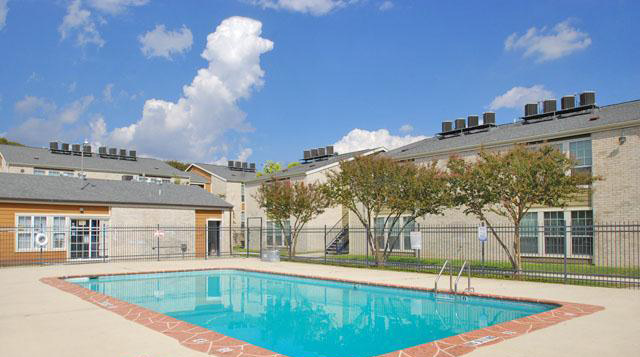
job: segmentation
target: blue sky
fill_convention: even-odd
[[[208,1],[114,0],[0,0],[0,135],[32,145],[45,147],[50,139],[77,142],[86,139],[96,144],[136,149],[143,154],[186,161],[219,162],[232,158],[261,163],[269,159],[285,162],[298,160],[305,148],[335,144],[339,152],[379,145],[394,147],[437,133],[441,122],[494,109],[499,124],[521,116],[523,103],[596,89],[599,105],[640,99],[639,1],[481,1],[285,0],[212,0]]]

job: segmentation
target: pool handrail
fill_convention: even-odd
[[[438,275],[435,280],[434,287],[434,291],[437,295],[438,289],[438,282],[444,270],[449,262],[449,260],[445,260],[445,261],[438,274]],[[451,275],[450,277],[450,290],[451,288]]]
[[[468,273],[468,285],[466,289],[463,291],[471,291],[475,290],[471,287],[471,273],[470,264],[465,260],[457,276],[454,287],[454,293],[457,294],[458,284],[460,278],[465,268],[466,267],[467,267]]]

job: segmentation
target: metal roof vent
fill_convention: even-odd
[[[475,115],[471,115],[467,117],[467,125],[469,128],[476,127],[479,125],[479,116]]]

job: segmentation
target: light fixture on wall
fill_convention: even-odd
[[[84,209],[82,206],[80,209],[80,213],[84,213]]]
[[[622,129],[620,135],[618,139],[620,145],[622,145],[626,142],[626,138],[624,134],[624,129]]]

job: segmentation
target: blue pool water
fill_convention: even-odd
[[[205,271],[135,275],[108,276],[92,279],[82,278],[69,281],[90,289],[250,343],[291,357],[336,357],[343,356],[362,357],[378,355],[553,309],[553,305],[519,302],[473,297],[464,298],[418,291],[335,282],[270,274],[230,270]]]

